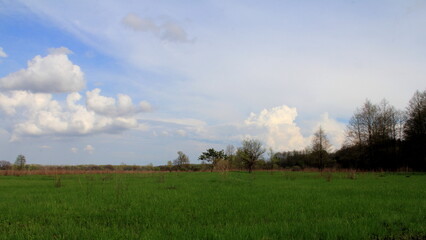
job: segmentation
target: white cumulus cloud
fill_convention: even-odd
[[[6,93],[0,93],[0,109],[8,115],[11,116],[15,115],[19,110],[24,109],[29,109],[31,113],[36,112],[40,110],[48,108],[49,109],[55,109],[59,108],[58,103],[52,99],[52,94],[36,93],[32,93],[25,91],[11,91]]]
[[[99,114],[107,116],[121,116],[130,115],[141,112],[148,111],[152,108],[149,103],[145,101],[140,102],[136,107],[132,102],[131,98],[127,95],[123,94],[117,94],[117,100],[113,98],[109,97],[101,96],[100,94],[101,90],[97,88],[93,90],[86,92],[86,102],[88,109],[93,111]]]
[[[0,57],[4,57],[5,58],[9,56],[4,52],[4,51],[2,47],[0,47]]]
[[[317,123],[314,130],[315,132],[321,126],[323,129],[334,149],[339,149],[342,145],[345,140],[345,133],[346,125],[337,121],[334,119],[330,118],[328,113],[323,113],[325,114],[322,114],[320,122]]]
[[[24,90],[33,92],[46,93],[71,92],[78,91],[85,87],[84,75],[79,66],[72,63],[67,56],[71,51],[63,47],[49,50],[50,54],[44,57],[38,55],[28,62],[27,68],[10,74],[0,79],[0,89],[11,90]]]
[[[277,107],[270,109],[264,109],[259,114],[251,113],[248,119],[245,120],[246,126],[251,126],[257,128],[261,131],[258,137],[259,137],[270,147],[279,151],[296,149],[297,150],[305,148],[307,144],[307,140],[303,136],[299,127],[294,122],[297,116],[297,112],[296,108],[291,108],[285,105]]]
[[[98,114],[94,111],[88,109],[86,105],[77,103],[83,98],[80,94],[75,92],[68,94],[65,104],[53,99],[51,94],[37,93],[33,93],[26,91],[11,91],[4,93],[0,93],[0,110],[4,112],[9,117],[15,121],[12,134],[11,141],[17,140],[24,136],[61,135],[83,135],[106,132],[119,132],[128,129],[135,129],[146,130],[146,126],[138,123],[134,115],[130,114],[123,115],[109,116]]]
[[[73,153],[78,153],[78,148],[74,147],[73,147],[69,150]]]
[[[245,125],[250,128],[242,128],[249,134],[245,137],[256,137],[265,142],[267,146],[272,148],[277,151],[300,150],[309,146],[311,142],[313,134],[321,125],[334,149],[340,148],[345,138],[345,125],[331,118],[328,113],[322,114],[320,119],[312,124],[311,135],[306,137],[302,135],[300,127],[296,123],[297,112],[296,108],[291,108],[285,105],[281,106],[262,110],[259,114],[251,113],[248,119],[245,120]]]

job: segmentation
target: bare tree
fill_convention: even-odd
[[[260,141],[255,139],[246,139],[242,141],[242,147],[238,148],[237,153],[237,158],[242,161],[249,172],[250,174],[252,171],[254,166],[258,160],[260,160],[262,155],[265,151]]]
[[[232,156],[236,155],[235,154],[235,147],[232,145],[228,145],[225,150],[225,154],[227,157]]]
[[[347,137],[346,140],[346,145],[360,146],[364,144],[365,142],[365,138],[363,130],[362,121],[362,115],[359,109],[357,109],[357,110],[354,115],[353,115],[349,121],[346,132]]]
[[[426,90],[422,92],[418,91],[417,90],[409,102],[407,109],[407,119],[406,123],[404,127],[404,135],[407,140],[415,139],[425,137],[426,133]]]
[[[378,169],[381,168],[395,169],[400,163],[396,152],[401,148],[402,132],[402,126],[404,125],[405,117],[403,113],[395,109],[387,100],[383,99],[379,104],[374,104],[367,100],[361,108],[357,110],[350,120],[347,129],[346,150],[355,146],[351,154],[356,160],[356,165],[362,168]]]
[[[347,129],[347,145],[357,145],[362,146],[369,145],[372,141],[374,133],[376,122],[378,110],[377,106],[373,105],[368,99],[366,101],[361,109],[357,109],[355,113],[350,120]]]
[[[367,145],[371,145],[373,142],[374,135],[377,130],[376,126],[377,126],[378,111],[378,107],[370,102],[371,101],[367,100],[364,105],[362,109],[362,117],[361,119],[362,125],[364,129],[364,133],[366,136]]]
[[[2,160],[0,162],[0,170],[7,170],[12,168],[12,164],[8,161]]]
[[[390,105],[386,99],[383,99],[378,107],[378,115],[376,120],[376,124],[377,130],[375,135],[375,141],[378,142],[398,139],[398,126],[403,119],[400,118],[402,117],[400,114],[395,108],[394,106]]]
[[[236,150],[234,146],[232,145],[228,145],[225,150],[225,152],[226,158],[229,163],[229,167],[231,168],[235,168],[242,169],[243,167],[241,162],[236,156]]]
[[[400,110],[397,110],[396,115],[396,139],[403,140],[404,140],[405,136],[404,135],[404,126],[407,120],[407,116],[405,112]]]
[[[322,170],[325,166],[326,161],[328,160],[328,156],[329,152],[331,149],[331,145],[328,140],[327,136],[321,126],[320,126],[318,130],[314,133],[314,136],[312,140],[311,151],[311,153],[317,163],[318,168]]]
[[[361,109],[357,109],[355,113],[351,118],[347,127],[347,144],[354,146],[371,146],[376,143],[391,140],[395,140],[401,137],[401,126],[404,120],[404,116],[389,104],[387,100],[383,99],[379,105],[372,104],[369,100],[366,101]]]
[[[185,155],[182,151],[178,151],[178,158],[176,158],[173,162],[174,165],[178,167],[177,168],[182,170],[187,168],[190,162],[189,163],[189,159],[186,154]]]
[[[416,91],[414,95],[409,102],[407,109],[407,120],[404,126],[404,134],[405,138],[409,145],[410,157],[411,165],[418,169],[426,170],[426,109],[426,90],[422,92]]]

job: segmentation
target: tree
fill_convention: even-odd
[[[426,135],[426,90],[422,92],[416,91],[414,95],[409,102],[407,109],[407,118],[406,122],[404,126],[404,135],[407,140],[415,140],[424,138]]]
[[[417,90],[409,102],[406,112],[407,118],[406,122],[404,126],[404,136],[407,142],[408,147],[407,148],[411,166],[417,169],[426,170],[426,90],[422,92],[418,91]]]
[[[238,169],[242,169],[243,167],[243,166],[240,160],[237,158],[236,153],[235,147],[232,145],[228,145],[225,151],[226,159],[229,163],[230,168]]]
[[[173,165],[172,161],[168,161],[167,163],[167,167],[170,173],[172,171]]]
[[[204,152],[199,156],[199,160],[206,161],[210,163],[211,163],[211,173],[219,161],[224,160],[226,157],[225,153],[224,155],[224,150],[218,151],[217,151],[212,148],[211,148]]]
[[[355,113],[350,120],[347,129],[347,143],[352,146],[356,145],[369,146],[382,142],[392,140],[401,139],[400,129],[404,118],[403,114],[395,109],[395,107],[391,106],[387,100],[383,99],[378,105],[371,103],[368,99],[366,101],[361,109],[357,109]]]
[[[272,171],[274,168],[274,166],[277,160],[277,155],[273,150],[271,147],[269,148],[267,153],[269,158],[267,162],[266,163],[266,167],[270,170]]]
[[[314,136],[312,140],[311,151],[311,153],[314,159],[317,164],[316,164],[319,169],[324,169],[326,162],[328,159],[328,155],[331,148],[331,146],[327,137],[324,131],[321,126],[320,126],[318,130],[314,133]]]
[[[6,170],[11,169],[12,166],[10,162],[9,161],[1,160],[0,163],[0,170]]]
[[[227,157],[227,158],[231,156],[234,156],[235,154],[235,147],[232,145],[227,145],[225,152],[225,154]]]
[[[401,163],[400,158],[397,153],[402,141],[401,130],[404,120],[404,115],[389,104],[387,100],[383,99],[379,104],[373,104],[367,99],[361,109],[357,109],[355,113],[350,120],[347,129],[347,136],[345,149],[346,153],[344,154],[359,152],[354,157],[358,158],[355,161],[358,168],[369,169],[396,169]],[[346,151],[353,148],[354,151]]]
[[[18,155],[18,158],[17,156],[14,166],[15,164],[16,169],[20,170],[24,169],[26,163],[26,159],[24,155]]]
[[[179,169],[187,169],[187,168],[189,164],[189,159],[186,154],[185,155],[182,151],[178,151],[178,158],[174,160],[173,164]]]
[[[253,139],[246,139],[242,141],[242,147],[238,148],[237,153],[237,157],[245,166],[249,172],[250,173],[252,172],[253,168],[256,163],[261,157],[265,150],[262,146],[261,142],[259,140]]]

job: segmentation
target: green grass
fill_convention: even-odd
[[[0,239],[426,239],[426,174],[412,174],[408,177],[403,174],[388,174],[370,173],[358,174],[355,179],[348,178],[347,173],[334,173],[328,178],[317,173],[291,172],[257,172],[250,174],[243,172],[231,172],[227,174],[213,173],[172,173],[81,175],[45,176],[0,176]]]

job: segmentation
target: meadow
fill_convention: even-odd
[[[15,176],[0,176],[0,239],[426,239],[426,174],[407,173],[299,172],[276,171],[272,172],[255,172],[251,174],[244,172],[170,172],[119,174],[31,175]]]

